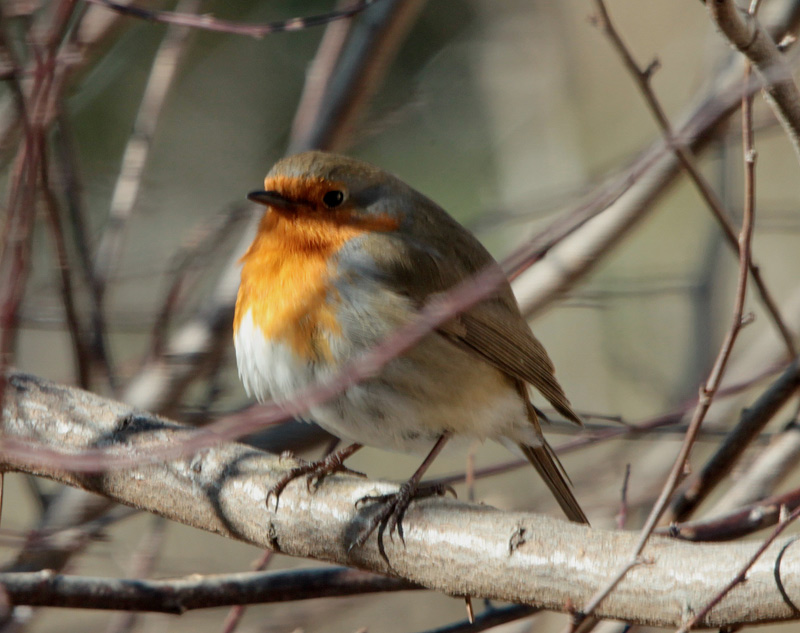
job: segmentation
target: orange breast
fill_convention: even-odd
[[[241,319],[251,310],[253,320],[268,341],[286,343],[299,357],[311,360],[332,360],[329,339],[341,334],[341,328],[337,320],[336,311],[337,296],[332,288],[329,273],[329,260],[347,241],[363,233],[365,228],[333,222],[321,222],[318,218],[300,214],[289,218],[269,209],[262,220],[256,238],[242,259],[243,267],[234,320],[234,332],[238,332]]]

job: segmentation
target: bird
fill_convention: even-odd
[[[235,351],[239,375],[246,392],[260,401],[287,402],[301,390],[333,376],[350,361],[381,343],[393,332],[411,322],[428,301],[487,268],[500,266],[475,236],[438,205],[394,175],[368,163],[335,153],[308,151],[280,159],[267,174],[263,188],[247,194],[249,199],[266,207],[254,239],[244,255],[233,323]],[[589,524],[562,466],[541,431],[542,412],[531,403],[530,388],[537,390],[569,423],[582,424],[557,380],[552,361],[522,315],[506,277],[492,295],[437,327],[410,349],[385,364],[377,374],[351,386],[325,403],[312,405],[305,416],[349,445],[323,458],[294,468],[269,492],[277,497],[290,481],[304,474],[318,478],[337,471],[349,471],[343,461],[364,446],[427,454],[425,461],[397,493],[363,498],[365,502],[380,502],[380,509],[356,541],[361,546],[378,527],[381,552],[384,529],[403,536],[402,519],[412,499],[443,491],[420,485],[424,472],[452,436],[496,440],[527,458],[545,482],[569,520]]]

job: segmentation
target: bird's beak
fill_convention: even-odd
[[[276,191],[262,191],[259,190],[250,192],[247,196],[249,200],[263,205],[285,210],[291,210],[296,208],[296,204],[289,199],[283,196]]]

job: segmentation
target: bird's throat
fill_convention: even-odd
[[[234,333],[238,332],[242,319],[250,310],[254,321],[267,341],[286,344],[297,354],[305,358],[319,360],[330,359],[330,337],[340,335],[341,330],[336,317],[338,294],[331,284],[330,274],[332,259],[347,241],[363,233],[363,229],[345,224],[323,221],[302,213],[287,215],[269,209],[261,222],[256,238],[242,259],[243,267],[234,320]]]

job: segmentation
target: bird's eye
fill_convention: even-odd
[[[325,193],[322,199],[324,205],[329,208],[333,208],[341,205],[345,198],[344,192],[337,190],[332,190]]]

